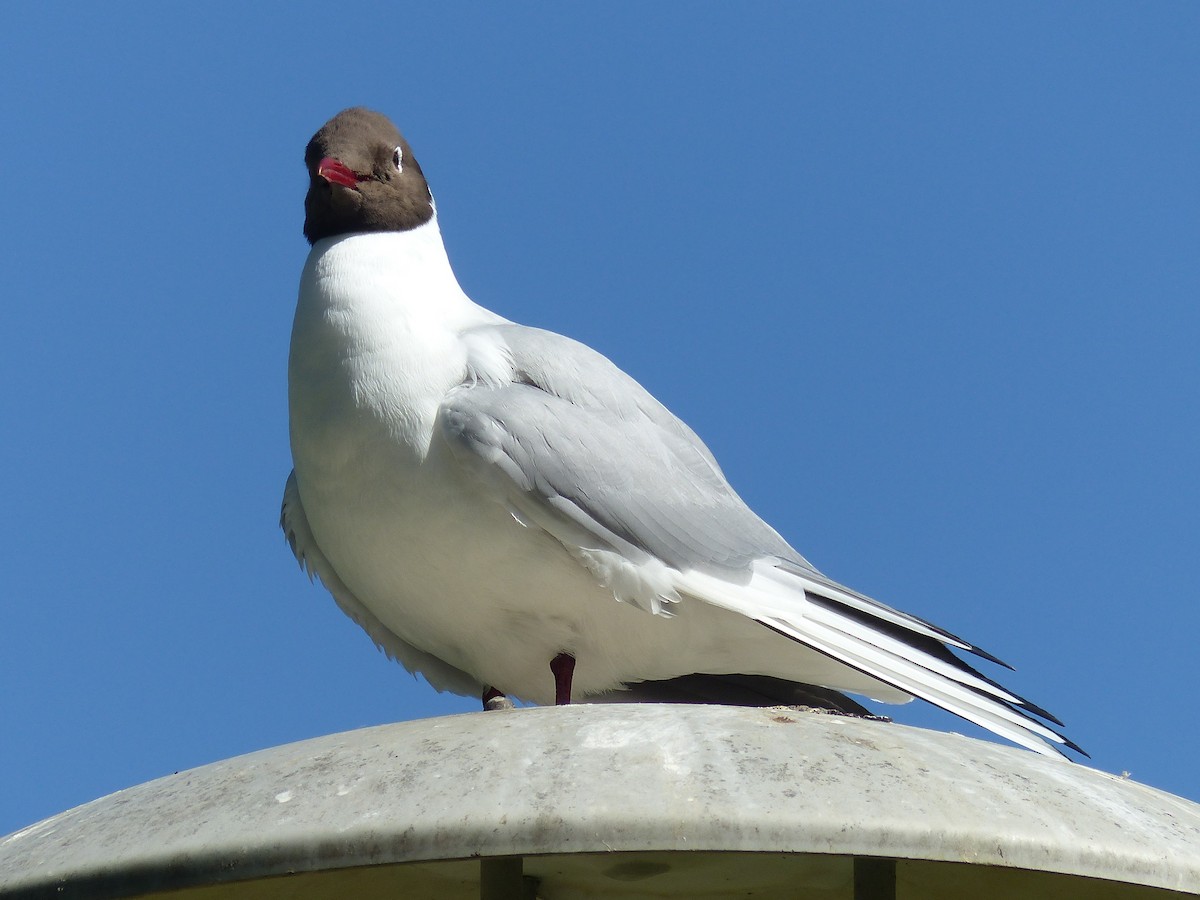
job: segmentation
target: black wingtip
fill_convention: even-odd
[[[924,624],[936,631],[949,640],[947,642],[974,655],[986,660],[1010,671],[1015,671],[1015,667],[986,650],[963,639],[957,635],[922,619],[918,619]]]
[[[789,565],[786,560],[777,564],[786,571],[796,572],[808,578],[826,582],[828,586],[844,592],[870,604],[877,606],[934,632],[942,641],[1011,671],[1015,671],[1013,666],[981,647],[977,646],[942,627],[920,617],[886,605],[866,595],[833,581],[815,571],[799,570],[794,562]],[[853,608],[832,596],[828,596],[817,591],[805,590],[806,596],[827,605],[832,604],[845,611]],[[879,616],[872,616],[868,611],[867,616],[879,620]]]
[[[1090,760],[1091,756],[1081,747],[1061,733],[1056,731],[1052,733],[1061,745],[1055,744],[1051,744],[1052,748],[1064,759],[1075,762],[1063,749],[1063,747]]]
[[[1060,727],[1065,727],[1064,723],[1055,716],[1039,706],[1015,694],[1019,702],[1015,705],[1028,712],[1032,713],[1049,722]]]
[[[1065,727],[1059,719],[1037,705],[1009,691],[997,682],[980,673],[957,657],[945,646],[933,639],[925,638],[932,643],[924,650],[956,663],[963,669],[1015,698],[1015,702],[1010,702],[994,696],[974,686],[969,686],[971,690],[980,696],[991,700],[1017,712],[1031,724],[1038,724],[1028,713],[1035,715],[1060,727]],[[1062,758],[1071,760],[1059,745],[1090,759],[1090,755],[1075,743],[1055,730],[1053,734],[1058,741],[1049,743],[1049,747]],[[839,659],[821,649],[810,644],[806,644],[809,648],[838,662],[900,690],[910,691],[910,689]],[[762,619],[757,619],[758,623],[780,635],[798,643],[805,642]],[[881,623],[877,626],[886,631],[889,627],[887,623]],[[1037,730],[1029,729],[1036,735]],[[849,616],[855,611],[848,611]]]
[[[1077,744],[1063,736],[1063,741],[1065,746],[1075,752],[1090,760],[1091,756]]]
[[[996,664],[1010,671],[1015,671],[1015,667],[987,651],[960,639],[955,638],[967,646],[969,652],[992,663]]]

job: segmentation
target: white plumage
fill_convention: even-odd
[[[316,239],[302,276],[289,363],[291,437],[295,468],[284,495],[283,524],[297,556],[382,649],[439,689],[478,694],[490,687],[536,703],[554,702],[555,686],[548,662],[562,652],[576,658],[571,697],[581,699],[637,682],[697,673],[767,675],[899,703],[917,695],[1026,746],[1044,753],[1065,740],[1026,712],[1045,713],[976,672],[945,648],[982,652],[944,631],[828,581],[744,505],[696,435],[604,357],[568,338],[511,323],[470,301],[456,282],[431,208],[427,222],[403,229],[340,233]],[[336,183],[356,191],[352,173]]]

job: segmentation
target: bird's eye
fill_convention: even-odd
[[[403,169],[403,152],[401,147],[397,146],[394,150],[393,155],[393,162],[397,172],[401,172]]]

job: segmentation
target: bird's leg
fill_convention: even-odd
[[[576,662],[575,658],[566,652],[560,652],[550,663],[550,667],[555,679],[556,695],[555,705],[568,705],[571,701],[572,678]]]
[[[489,686],[484,691],[482,695],[482,701],[484,709],[488,711],[504,709],[512,709],[514,706],[513,702],[502,692],[495,688]]]

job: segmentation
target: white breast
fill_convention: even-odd
[[[515,676],[490,670],[522,644],[514,630],[531,627],[530,608],[548,602],[544,597],[577,595],[582,572],[550,538],[520,526],[500,503],[484,495],[433,438],[437,411],[446,393],[468,378],[468,345],[461,337],[466,328],[505,320],[469,301],[449,268],[435,221],[413,232],[354,235],[317,242],[305,266],[292,336],[289,375],[292,450],[299,493],[314,539],[342,581],[381,622],[404,640],[483,679]],[[554,623],[551,608],[545,641],[565,644],[572,626]],[[527,663],[541,681],[548,657]]]
[[[315,546],[357,601],[401,640],[491,685],[537,703],[554,699],[548,661],[563,650],[577,655],[576,695],[613,689],[624,681],[667,677],[689,671],[745,671],[762,632],[747,619],[703,604],[680,604],[677,618],[669,621],[622,602],[558,542],[542,530],[519,523],[500,500],[460,466],[436,435],[438,409],[448,391],[476,377],[499,377],[504,364],[503,348],[480,347],[462,332],[478,325],[506,321],[468,300],[448,265],[435,221],[412,232],[353,235],[317,242],[305,266],[293,331],[289,373],[292,448],[298,492]]]

